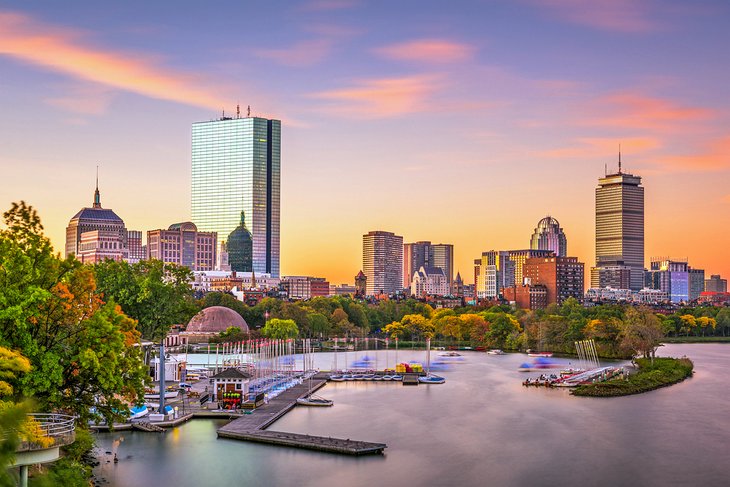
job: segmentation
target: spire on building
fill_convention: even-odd
[[[618,173],[621,174],[622,172],[621,153],[621,146],[619,143],[618,161]]]
[[[252,269],[251,285],[250,286],[251,289],[256,289],[257,287],[256,279],[255,275],[255,271]]]
[[[100,194],[98,184],[98,167],[97,165],[96,178],[96,187],[94,195],[93,208],[101,208],[100,198]]]

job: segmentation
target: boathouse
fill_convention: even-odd
[[[249,384],[251,377],[248,373],[244,372],[237,368],[231,367],[223,370],[212,376],[210,379],[211,388],[213,396],[213,401],[217,401],[228,406],[239,407],[248,393]]]

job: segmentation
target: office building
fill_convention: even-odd
[[[146,246],[142,244],[143,235],[142,231],[132,230],[127,231],[127,255],[126,260],[130,263],[137,263],[146,259]]]
[[[475,283],[476,293],[478,298],[496,298],[500,296],[503,288],[510,287],[515,284],[515,264],[510,258],[509,252],[505,251],[493,251],[483,252],[481,259],[475,260]]]
[[[545,258],[531,258],[526,261],[523,270],[525,283],[532,286],[537,285],[545,286],[547,293],[547,304],[561,304],[567,299],[572,297],[582,302],[584,295],[584,264],[575,257],[547,257]]]
[[[595,192],[596,234],[596,265],[591,270],[591,288],[601,288],[601,273],[610,272],[607,268],[625,267],[629,269],[630,278],[629,289],[640,290],[644,285],[644,189],[641,185],[641,177],[622,172],[619,154],[619,168],[617,173],[600,178]]]
[[[390,232],[380,231],[372,231],[363,236],[363,272],[366,277],[366,294],[370,296],[380,294],[392,294],[400,292],[403,288],[403,238]]]
[[[95,264],[107,260],[121,261],[127,259],[127,250],[119,232],[115,231],[94,230],[82,233],[81,236],[76,257],[80,261],[85,264]]]
[[[255,117],[237,117],[224,117],[211,121],[194,123],[192,127],[192,203],[191,207],[192,221],[202,232],[216,232],[219,244],[239,226],[241,212],[245,212],[252,239],[252,271],[258,274],[268,274],[278,278],[280,274],[280,141],[281,121]]]
[[[523,273],[523,267],[526,260],[530,258],[543,257],[547,257],[555,255],[552,250],[526,249],[521,250],[512,250],[508,251],[509,258],[514,263],[515,283],[518,285],[524,284]]]
[[[558,221],[554,217],[547,216],[539,221],[532,235],[530,243],[530,249],[535,250],[551,250],[555,256],[562,257],[567,256],[567,239],[565,234]]]
[[[147,258],[160,260],[166,263],[172,263],[188,267],[194,271],[213,271],[216,265],[217,237],[215,232],[199,232],[197,226],[191,222],[184,222],[171,225],[167,230],[162,229],[147,231]]]
[[[227,261],[228,265],[232,271],[241,272],[253,272],[253,240],[251,232],[247,229],[245,221],[245,214],[242,210],[240,224],[229,235],[225,245],[221,245],[222,249],[224,247],[227,254]]]
[[[281,284],[289,299],[294,299],[301,300],[310,299],[314,297],[322,297],[330,295],[330,284],[325,278],[321,278],[305,276],[287,276],[282,278]]]
[[[727,279],[722,279],[720,275],[711,275],[710,278],[705,280],[705,291],[708,292],[727,293]]]
[[[693,301],[697,300],[704,291],[705,283],[705,271],[702,269],[691,268],[691,266],[688,270],[689,274],[689,300]]]
[[[671,302],[676,303],[686,303],[690,301],[690,269],[686,260],[682,260],[665,258],[651,258],[650,270],[647,273],[647,283],[649,288],[660,290],[667,294]]]
[[[547,296],[548,294],[547,287],[543,285],[529,285],[523,284],[510,287],[504,289],[503,294],[504,299],[511,303],[514,303],[518,308],[534,310],[543,309],[547,308],[548,302]]]
[[[404,244],[404,256],[403,285],[404,289],[410,287],[413,276],[421,267],[442,269],[450,286],[453,280],[454,255],[452,244],[433,244],[429,241],[421,241],[413,243],[408,243]]]
[[[103,235],[101,242],[105,240],[110,232],[119,235],[114,241],[121,242],[122,248],[126,250],[127,246],[127,230],[123,221],[120,217],[115,214],[113,210],[102,208],[98,186],[98,178],[94,194],[92,207],[87,207],[83,208],[72,217],[66,229],[65,256],[74,255],[78,255],[81,241],[81,235],[86,232],[98,231],[103,232],[96,236]]]

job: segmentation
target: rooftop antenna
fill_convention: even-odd
[[[225,118],[225,109],[223,109],[222,112],[222,118]]]
[[[251,115],[251,109],[250,105],[248,105],[247,110],[247,117],[250,117]]]
[[[96,188],[94,194],[93,208],[101,208],[100,197],[100,193],[98,187],[98,168],[99,166],[97,164],[96,169]]]
[[[236,111],[236,118],[240,118],[240,106],[241,105],[237,104]]]
[[[622,172],[621,153],[621,146],[619,143],[618,161],[618,170],[619,176]]]

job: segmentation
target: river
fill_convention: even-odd
[[[727,449],[730,445],[730,421],[726,418],[730,400],[730,344],[670,344],[659,349],[659,355],[691,357],[695,364],[695,377],[673,386],[639,395],[619,398],[577,398],[562,389],[526,388],[520,384],[526,375],[515,370],[527,357],[523,354],[490,355],[464,351],[465,361],[444,372],[446,384],[407,387],[394,383],[329,383],[319,394],[335,401],[333,408],[295,408],[270,429],[388,443],[384,456],[350,457],[215,438],[220,421],[197,419],[164,434],[133,432],[103,433],[96,435],[101,465],[94,472],[112,487],[169,486],[378,486],[580,486],[686,485],[724,486],[730,483]],[[399,351],[399,361],[424,359],[424,352]],[[332,354],[317,354],[318,366],[329,369],[333,360]],[[385,366],[385,351],[378,352],[379,367]],[[106,452],[115,452],[120,460],[115,464]],[[395,356],[391,350],[386,358],[391,366]],[[345,354],[338,354],[341,365]],[[357,357],[350,351],[349,361]]]

